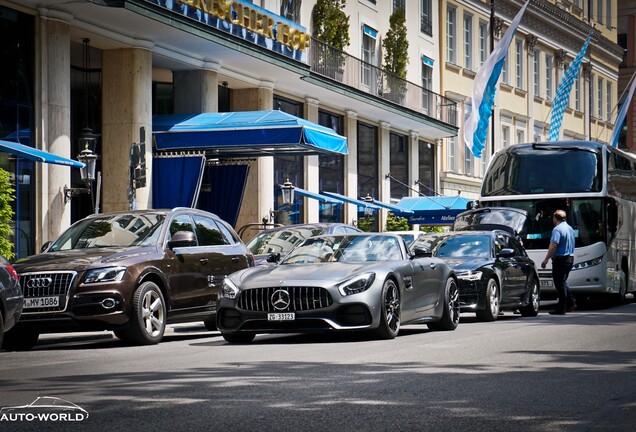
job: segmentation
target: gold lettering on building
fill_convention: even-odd
[[[283,22],[276,22],[273,18],[254,9],[238,3],[233,0],[176,0],[178,2],[196,9],[228,22],[245,28],[253,32],[270,39],[274,39],[274,28],[276,28],[276,41],[294,50],[298,50],[303,51],[310,46],[310,36],[306,33]]]

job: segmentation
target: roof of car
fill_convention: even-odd
[[[286,230],[294,229],[298,229],[327,228],[339,226],[347,226],[353,229],[357,229],[357,228],[347,224],[343,223],[328,223],[325,222],[321,223],[313,223],[299,224],[287,225],[276,227],[265,229],[260,232],[273,232],[288,229]]]

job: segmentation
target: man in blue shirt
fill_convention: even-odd
[[[541,265],[544,270],[549,260],[552,259],[552,275],[558,298],[558,302],[556,308],[549,314],[558,315],[562,315],[576,309],[576,305],[567,282],[568,277],[573,265],[575,238],[573,229],[567,224],[565,211],[561,210],[556,210],[553,215],[553,222],[555,226],[552,232],[549,247],[546,256]]]

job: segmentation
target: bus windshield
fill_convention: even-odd
[[[499,153],[495,156],[484,179],[482,187],[482,196],[517,195],[557,193],[598,192],[602,191],[602,158],[600,153],[586,149],[578,149],[574,147],[557,148],[552,146],[536,148],[520,145]]]
[[[606,219],[604,202],[604,198],[564,198],[560,199],[514,200],[488,201],[487,206],[515,207],[528,211],[528,217],[523,234],[523,243],[526,249],[530,250],[537,249],[547,249],[549,245],[553,227],[552,214],[558,209],[565,210],[567,215],[567,223],[575,230],[575,247],[583,247],[599,242],[605,242]]]

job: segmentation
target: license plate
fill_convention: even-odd
[[[268,321],[291,321],[295,320],[295,313],[268,313]]]
[[[24,298],[24,302],[23,305],[24,309],[35,308],[59,307],[59,296],[51,296],[49,297],[44,297]]]
[[[543,287],[552,287],[553,285],[553,281],[551,280],[540,280],[540,286]]]

